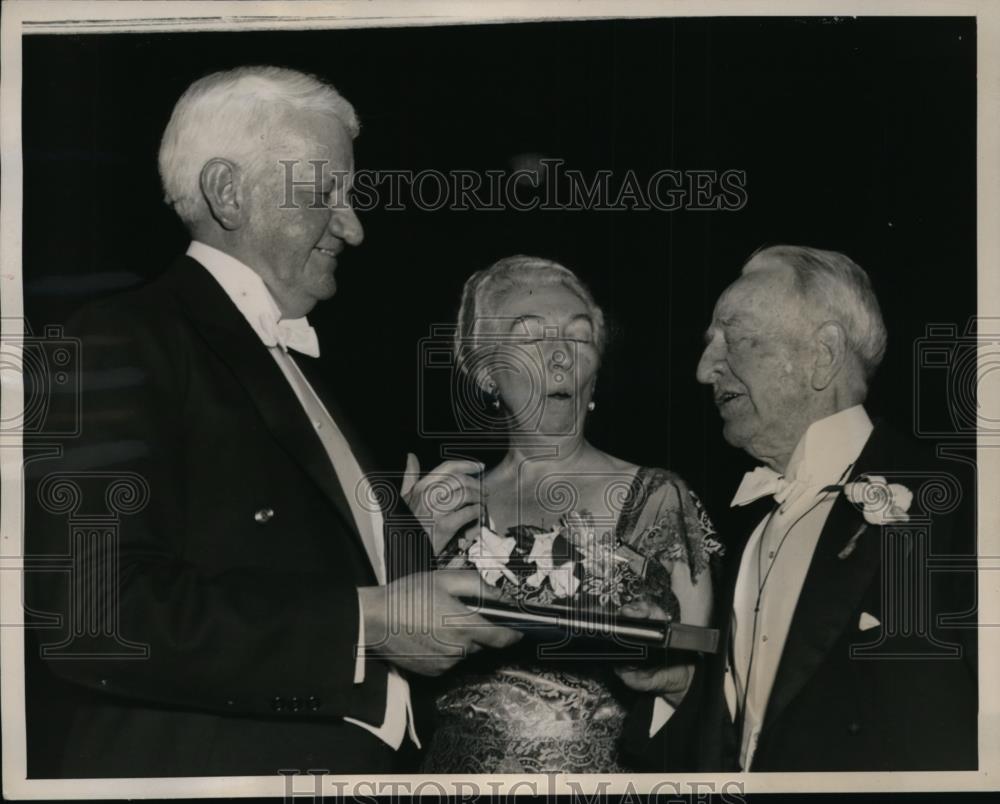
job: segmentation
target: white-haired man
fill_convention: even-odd
[[[450,533],[479,514],[478,463],[454,461],[437,468],[433,481],[409,474],[395,500],[378,496],[366,476],[364,452],[309,364],[320,348],[305,315],[335,292],[335,268],[345,247],[360,245],[364,232],[349,202],[358,122],[352,106],[331,87],[313,76],[275,67],[245,67],[200,78],[179,99],[163,137],[159,161],[165,195],[192,235],[188,252],[152,283],[81,311],[68,330],[83,341],[82,437],[69,443],[60,465],[38,464],[40,509],[32,523],[36,553],[67,553],[66,509],[53,502],[51,477],[68,478],[83,490],[95,478],[119,479],[135,487],[133,505],[121,515],[110,576],[103,576],[101,545],[85,539],[74,546],[77,571],[69,584],[49,576],[34,578],[36,608],[63,615],[69,634],[43,636],[43,656],[54,673],[74,684],[60,776],[264,775],[286,770],[368,773],[394,770],[400,746],[419,743],[405,671],[436,675],[481,646],[505,646],[518,635],[471,614],[458,598],[483,594],[477,573],[426,573],[430,544],[418,521]],[[433,484],[449,486],[447,509],[431,509],[427,500]],[[99,627],[72,630],[83,602]]]
[[[731,503],[741,513],[732,532],[723,534],[729,557],[726,582],[721,585],[722,652],[704,665],[621,671],[632,687],[657,694],[631,719],[629,744],[652,765],[720,771],[878,771],[976,768],[977,761],[974,632],[947,628],[942,615],[966,616],[975,603],[974,579],[967,573],[933,573],[928,558],[951,554],[956,537],[969,544],[968,525],[952,515],[958,499],[943,501],[921,491],[926,483],[945,488],[952,471],[927,458],[883,423],[872,423],[863,405],[869,381],[885,353],[886,331],[867,273],[843,254],[804,247],[775,246],[756,251],[716,304],[696,378],[712,388],[726,440],[763,464],[745,476]]]

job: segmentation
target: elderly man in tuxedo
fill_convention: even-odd
[[[965,615],[976,605],[973,578],[967,573],[930,573],[927,558],[970,546],[970,524],[955,513],[957,500],[935,500],[924,485],[949,486],[952,470],[927,457],[883,422],[872,422],[864,406],[868,385],[886,350],[886,331],[867,273],[843,254],[804,247],[774,246],[756,252],[717,301],[696,378],[712,388],[727,442],[747,452],[762,465],[746,475],[732,500],[735,526],[722,535],[729,561],[717,606],[722,634],[720,655],[700,663],[620,672],[628,685],[653,694],[633,714],[625,747],[651,766],[718,771],[864,771],[974,769],[977,764],[977,699],[973,629],[946,628],[946,615]],[[641,606],[633,613],[658,615]]]
[[[262,775],[289,769],[360,773],[392,771],[403,745],[420,744],[406,675],[441,673],[471,651],[510,644],[518,635],[487,623],[459,600],[484,594],[477,573],[426,572],[431,551],[424,525],[448,534],[480,514],[478,463],[450,461],[422,480],[411,474],[395,493],[370,479],[364,447],[338,410],[314,362],[320,348],[306,315],[336,290],[335,271],[346,247],[360,245],[364,233],[350,201],[357,119],[351,106],[334,88],[312,76],[281,68],[253,67],[212,74],[194,82],[177,103],[163,137],[158,163],[166,196],[193,239],[186,253],[150,284],[84,309],[67,332],[83,342],[82,432],[57,462],[39,461],[31,467],[38,507],[29,520],[29,544],[35,554],[73,557],[72,574],[32,574],[29,603],[36,612],[60,615],[63,631],[39,633],[42,662],[72,687],[66,698],[65,745],[58,773],[68,777],[129,776]],[[95,529],[72,530],[81,517],[105,515],[115,508],[113,540],[103,542]],[[427,504],[433,487],[451,501],[443,510]]]

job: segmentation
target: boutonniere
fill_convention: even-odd
[[[847,483],[842,486],[830,486],[827,490],[842,490],[849,501],[861,509],[865,522],[857,530],[838,554],[839,559],[844,560],[853,553],[859,538],[869,524],[880,526],[890,523],[905,522],[909,520],[908,511],[912,503],[913,493],[902,484],[888,483],[885,477],[874,475],[863,475],[856,481]]]

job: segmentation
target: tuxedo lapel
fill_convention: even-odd
[[[821,533],[796,606],[766,711],[762,730],[766,731],[803,687],[850,624],[850,620],[873,580],[881,561],[881,539],[877,528],[866,523],[860,510],[841,493],[834,504]],[[885,470],[881,460],[882,439],[876,427],[850,474],[850,480],[869,471]],[[858,533],[853,550],[845,551],[846,544]]]
[[[214,352],[232,371],[236,378],[244,387],[261,417],[279,444],[321,489],[360,544],[361,538],[341,487],[328,456],[294,392],[277,364],[252,328],[211,275],[193,259],[185,257],[173,265],[168,281],[179,297],[182,307],[204,339],[207,348]]]
[[[373,473],[374,462],[349,424],[349,420],[340,409],[325,379],[317,370],[317,363],[309,357],[295,357],[296,361],[336,422],[368,480],[382,512],[384,527],[386,572],[389,582],[399,576],[431,568],[433,550],[429,538],[402,498],[400,486],[402,473]]]

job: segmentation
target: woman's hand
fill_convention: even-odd
[[[457,532],[468,523],[482,517],[482,485],[480,476],[484,468],[483,464],[469,460],[447,460],[420,478],[419,459],[413,454],[408,452],[406,467],[401,486],[402,497],[431,539],[435,554],[439,554]]]
[[[627,686],[637,691],[661,696],[674,707],[678,705],[686,693],[694,673],[694,663],[657,665],[649,668],[629,666],[616,667],[615,672]],[[643,601],[637,601],[621,607],[620,613],[624,616],[665,621],[669,619],[659,606]]]

